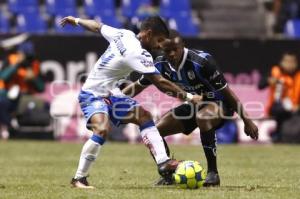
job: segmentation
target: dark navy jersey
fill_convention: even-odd
[[[195,94],[199,94],[203,95],[205,100],[222,100],[222,96],[218,92],[227,86],[227,83],[223,75],[219,70],[217,66],[215,61],[211,55],[203,51],[193,50],[185,48],[183,57],[177,72],[168,60],[163,56],[157,57],[154,63],[156,68],[163,77],[173,82],[187,92]],[[150,85],[152,83],[143,76],[138,80],[141,85],[146,86]]]

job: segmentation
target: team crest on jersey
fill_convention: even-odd
[[[96,109],[98,109],[106,105],[105,103],[100,101],[97,101],[93,103],[93,107]]]
[[[215,71],[212,77],[210,77],[210,79],[214,79],[217,78],[218,75],[219,77],[220,73],[219,71]]]
[[[187,74],[189,79],[193,80],[194,78],[195,80],[195,75],[194,71],[190,70],[187,72]]]

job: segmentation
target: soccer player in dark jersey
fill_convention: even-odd
[[[222,126],[225,120],[223,116],[231,116],[236,112],[241,118],[245,125],[244,130],[246,134],[256,141],[258,138],[258,128],[251,120],[237,97],[229,87],[223,75],[219,70],[213,57],[209,54],[203,51],[188,49],[184,47],[184,43],[179,34],[175,31],[171,31],[170,39],[163,43],[163,47],[164,55],[156,58],[155,62],[155,66],[162,76],[178,85],[188,92],[200,94],[203,96],[203,102],[196,106],[189,103],[184,103],[168,112],[158,121],[156,125],[162,137],[168,136],[172,134],[183,133],[187,135],[191,133],[195,128],[199,127],[201,140],[205,155],[207,160],[208,170],[207,177],[203,186],[216,186],[220,185],[220,179],[217,168],[216,149],[216,138],[215,131]],[[135,96],[152,83],[142,76],[139,80],[125,88],[123,92],[128,95]],[[161,185],[173,183],[171,178],[163,178],[157,183]]]

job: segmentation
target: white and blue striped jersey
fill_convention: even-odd
[[[109,42],[109,46],[102,56],[98,60],[93,67],[88,76],[81,90],[92,93],[96,96],[100,96],[104,97],[109,95],[118,96],[124,96],[118,87],[119,80],[123,79],[130,73],[134,71],[144,74],[147,73],[153,73],[157,72],[155,67],[153,63],[153,59],[149,52],[142,48],[140,41],[137,38],[135,34],[131,31],[123,29],[118,29],[105,25],[101,26],[101,33],[105,39]]]

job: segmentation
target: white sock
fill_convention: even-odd
[[[159,133],[156,127],[157,126],[151,126],[149,127],[148,127],[141,129],[141,133],[142,139],[144,143],[149,149],[153,155],[155,159],[157,164],[159,164],[166,161],[166,160],[170,159],[167,155],[162,138]]]
[[[99,153],[100,149],[102,145],[96,142],[91,139],[90,139],[88,140],[87,140],[82,149],[79,162],[78,168],[75,175],[75,179],[81,178],[87,176],[90,168],[92,164],[96,159]]]

